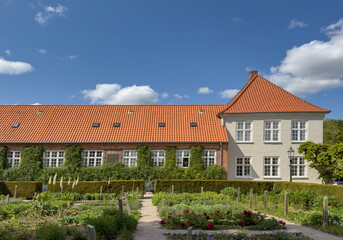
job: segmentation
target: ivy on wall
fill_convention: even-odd
[[[0,146],[0,169],[3,169],[1,170],[8,168],[8,161],[7,157],[8,149],[6,146],[2,146],[1,148]]]
[[[72,146],[67,146],[65,150],[65,160],[63,166],[68,170],[66,171],[70,174],[72,174],[78,171],[81,166],[82,160],[82,152],[83,148],[81,146],[77,145],[70,145]]]
[[[43,147],[39,146],[32,146],[30,147],[25,147],[21,148],[20,159],[19,168],[19,172],[21,175],[21,180],[27,181],[31,181],[35,180],[37,176],[39,176],[40,172],[43,167],[43,152],[45,151]]]
[[[200,179],[204,170],[204,167],[202,161],[202,156],[204,148],[204,147],[199,145],[190,148],[190,166],[185,172],[185,177],[189,179]]]
[[[165,148],[164,146],[165,154],[165,161],[164,168],[176,168],[176,149],[178,149],[174,146],[166,146]]]
[[[148,168],[152,166],[151,155],[151,149],[148,147],[143,145],[138,147],[137,148],[137,167],[140,168]]]

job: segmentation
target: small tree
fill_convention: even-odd
[[[8,161],[7,157],[8,149],[6,146],[2,146],[1,148],[0,146],[0,169],[4,170],[4,169],[8,168]]]
[[[43,156],[44,148],[40,146],[33,146],[29,147],[25,147],[21,148],[20,159],[19,167],[20,175],[21,175],[20,180],[28,181],[32,181],[36,179],[40,176],[40,171],[42,170],[43,164]]]
[[[70,145],[72,146],[67,146],[65,150],[65,160],[63,166],[66,167],[67,171],[70,175],[72,175],[77,172],[80,169],[82,161],[82,152],[83,148],[81,146],[77,145]]]
[[[330,147],[325,144],[318,144],[311,142],[306,142],[301,144],[298,150],[299,153],[304,154],[304,158],[308,161],[311,162],[309,166],[317,170],[319,174],[319,178],[323,179],[327,183],[331,183],[335,180],[343,176],[343,143],[339,143],[334,145]]]

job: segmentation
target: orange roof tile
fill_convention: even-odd
[[[228,142],[228,138],[225,127],[221,126],[221,120],[216,117],[217,113],[227,105],[0,105],[0,143],[106,143],[126,143],[167,142]],[[158,127],[158,122],[166,122],[165,127]],[[190,122],[197,122],[198,127],[190,127]],[[114,122],[122,123],[119,128],[113,127]],[[101,125],[97,128],[93,128],[92,124],[97,122]],[[12,128],[13,123],[20,123],[19,128]],[[200,107],[202,107],[203,113],[199,113]],[[129,115],[128,110],[131,109],[133,113]],[[42,113],[36,113],[39,109]]]
[[[299,98],[274,84],[256,73],[256,74],[244,87],[228,104],[225,109],[218,114],[219,118],[223,113],[252,113],[283,112],[316,112],[329,113],[331,110],[324,109],[314,105]]]

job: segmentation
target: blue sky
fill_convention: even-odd
[[[260,74],[278,85],[312,103],[332,111],[327,117],[343,119],[343,24],[343,1],[283,1],[175,0],[113,0],[94,1],[78,0],[56,1],[2,0],[0,4],[0,80],[2,88],[0,96],[0,104],[205,104],[227,104],[236,92],[246,84],[249,70],[258,70]]]

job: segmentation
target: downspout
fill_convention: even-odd
[[[222,150],[223,152],[222,147],[222,142],[220,142],[220,166],[222,166]]]

